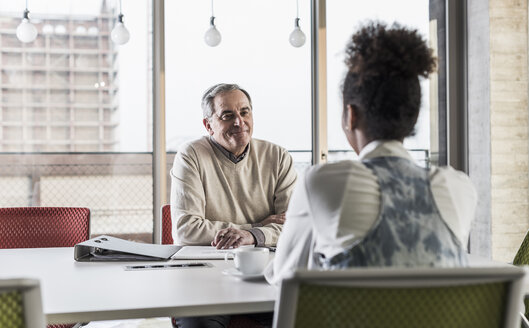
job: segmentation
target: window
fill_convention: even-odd
[[[362,23],[372,20],[377,20],[390,25],[394,22],[419,30],[425,39],[429,39],[429,1],[417,0],[394,1],[380,0],[375,0],[367,2],[339,0],[334,1],[327,1],[327,68],[328,88],[327,92],[328,98],[328,138],[329,162],[349,158],[356,157],[345,137],[341,129],[341,122],[343,106],[341,92],[341,84],[346,72],[346,67],[344,63],[345,55],[344,50],[352,35]],[[429,80],[422,80],[421,84],[422,92],[422,106],[416,128],[416,135],[405,139],[404,144],[418,162],[425,166],[429,164],[430,135],[429,86]]]
[[[40,33],[34,43],[23,44],[16,38],[15,30],[21,19],[23,8],[20,3],[3,1],[0,5],[0,186],[10,191],[0,195],[1,206],[86,206],[92,209],[92,234],[110,233],[151,242],[153,227],[153,194],[159,187],[153,185],[153,122],[153,85],[151,80],[153,63],[153,9],[151,0],[123,2],[124,20],[132,38],[126,45],[116,46],[109,37],[117,16],[118,0],[52,0],[30,3],[31,18]],[[251,94],[254,108],[254,137],[277,143],[290,151],[299,172],[312,163],[311,52],[311,2],[299,1],[300,26],[306,35],[306,44],[298,49],[288,43],[296,15],[296,1],[250,1],[244,0],[214,1],[215,22],[223,39],[218,47],[208,47],[203,40],[211,15],[211,1],[165,1],[165,94],[167,166],[171,166],[174,153],[182,143],[205,135],[200,104],[203,91],[219,82],[237,83]],[[428,2],[413,0],[402,2],[375,0],[368,3],[335,0],[326,2],[327,46],[327,134],[330,161],[354,156],[340,129],[341,105],[340,85],[345,69],[343,54],[345,44],[357,25],[366,18],[378,18],[387,22],[397,21],[419,29],[426,38],[430,34]],[[436,124],[429,116],[429,81],[423,81],[423,103],[416,136],[405,141],[406,148],[416,149],[417,160],[427,165],[431,156],[430,127]]]
[[[30,2],[30,16],[38,31],[37,39],[33,43],[24,44],[17,39],[15,31],[22,18],[23,2],[0,2],[0,77],[0,136],[0,187],[10,192],[0,195],[1,206],[82,206],[91,208],[91,231],[93,235],[104,234],[126,235],[135,239],[152,240],[153,223],[151,74],[152,32],[152,10],[150,0],[124,2],[123,12],[131,37],[128,44],[119,47],[111,42],[110,33],[117,18],[118,2],[100,0],[84,1],[53,0],[45,2]]]
[[[303,168],[310,164],[311,154],[311,101],[310,40],[310,7],[308,2],[300,2],[300,25],[307,38],[306,44],[299,48],[292,47],[287,40],[294,27],[296,1],[252,1],[240,0],[215,2],[214,12],[216,25],[222,36],[222,42],[216,47],[208,47],[204,41],[204,34],[209,27],[211,9],[209,1],[165,1],[166,117],[166,143],[168,152],[175,152],[182,143],[207,134],[202,122],[201,97],[208,88],[217,83],[235,83],[247,90],[252,98],[254,119],[254,137],[274,142],[290,150],[298,168]],[[172,156],[167,161],[171,162]]]

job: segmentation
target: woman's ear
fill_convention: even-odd
[[[348,104],[346,107],[345,126],[345,130],[352,130],[356,128],[358,123],[358,120],[357,109],[354,105]]]

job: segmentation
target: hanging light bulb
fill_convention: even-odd
[[[27,4],[27,0],[26,1],[26,7],[23,14],[23,18],[21,23],[17,26],[16,33],[17,37],[21,42],[26,43],[33,42],[36,38],[38,33],[36,27],[30,22],[29,17],[29,12]]]
[[[206,32],[204,36],[204,40],[207,45],[211,47],[214,47],[220,44],[222,38],[220,33],[217,29],[214,23],[214,18],[215,20],[213,9],[213,0],[211,0],[211,8],[212,14],[210,18],[210,27]]]
[[[296,0],[296,10],[295,27],[293,31],[291,33],[289,37],[289,41],[292,46],[296,47],[300,47],[304,45],[306,40],[306,37],[302,30],[300,29],[299,24],[299,9],[298,0]]]
[[[124,25],[123,21],[122,20],[123,16],[121,13],[118,17],[118,22],[115,26],[111,32],[111,38],[113,42],[119,45],[122,45],[128,42],[130,38],[130,34],[128,30]]]
[[[123,22],[123,18],[124,16],[122,13],[122,7],[121,0],[120,0],[119,5],[120,3],[120,12],[118,16],[118,21],[111,32],[111,38],[113,42],[119,45],[122,45],[128,42],[130,38],[130,34],[128,30],[125,26]]]
[[[306,37],[303,31],[300,29],[299,24],[299,18],[295,18],[295,28],[291,33],[289,37],[289,41],[291,45],[295,47],[299,47],[303,46],[306,40]]]
[[[220,44],[222,38],[220,33],[217,29],[214,23],[215,16],[214,18],[213,15],[210,19],[210,27],[206,32],[204,36],[205,43],[210,47],[214,47]]]

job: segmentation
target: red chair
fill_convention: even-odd
[[[54,207],[23,207],[19,208],[0,208],[0,248],[34,248],[57,247],[72,247],[77,243],[85,241],[89,239],[90,210],[86,208]],[[56,325],[48,325],[47,328],[69,328],[75,326],[72,324],[60,324]]]
[[[172,235],[172,223],[170,209],[170,205],[168,204],[162,206],[161,210],[162,230],[162,244],[173,244],[174,242]],[[258,328],[262,326],[253,320],[243,315],[235,315],[231,317],[231,319],[228,328]],[[171,318],[172,323],[173,327],[177,327],[176,326],[175,318]]]
[[[72,247],[78,243],[89,239],[90,210],[86,208],[50,207],[22,207],[20,208],[0,208],[0,248],[28,248],[51,247]]]
[[[163,205],[161,209],[162,225],[162,244],[173,244],[174,242],[172,235],[172,222],[171,217],[170,206],[168,203],[167,205]]]

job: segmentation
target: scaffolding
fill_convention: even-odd
[[[98,16],[33,16],[32,21],[39,31],[37,39],[33,43],[25,44],[16,39],[16,29],[21,17],[7,16],[0,17],[0,152],[95,152],[116,150],[118,145],[117,133],[118,123],[118,72],[117,61],[118,53],[110,38],[110,32],[115,20],[115,15],[104,4]]]

